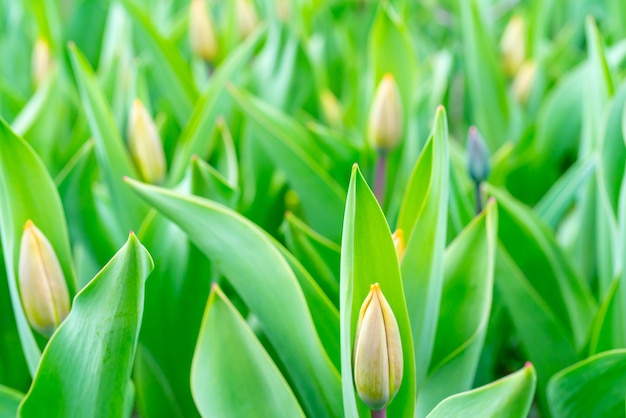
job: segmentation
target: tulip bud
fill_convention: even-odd
[[[489,153],[484,140],[475,126],[469,127],[467,142],[467,154],[469,175],[475,183],[480,183],[486,180],[490,172]]]
[[[521,16],[513,16],[506,27],[502,36],[500,46],[505,72],[509,75],[515,75],[526,58],[525,22]]]
[[[236,7],[236,15],[239,32],[241,38],[246,38],[255,29],[258,24],[258,17],[254,6],[250,0],[237,0]]]
[[[52,246],[43,233],[34,225],[32,221],[28,220],[25,225],[20,245],[18,272],[21,298],[25,314],[32,327],[43,335],[49,337],[65,318],[69,312],[70,306],[69,293],[62,269]]]
[[[336,96],[330,91],[330,90],[326,89],[321,92],[320,96],[320,100],[323,114],[325,119],[329,126],[339,129],[343,126],[343,118],[341,106]]]
[[[218,49],[216,36],[213,22],[208,12],[205,0],[192,0],[189,12],[189,34],[192,53],[208,62],[213,62],[216,58]]]
[[[519,103],[526,104],[533,86],[537,70],[537,65],[533,62],[530,61],[523,64],[519,70],[513,82],[513,87],[512,85],[513,92]]]
[[[404,256],[406,248],[405,243],[404,234],[402,229],[396,229],[396,230],[392,235],[393,242],[394,244],[399,262],[401,262]]]
[[[53,62],[50,49],[47,40],[41,37],[36,40],[32,54],[31,69],[33,82],[35,86],[39,86],[44,79],[50,72],[52,70]]]
[[[388,303],[381,292],[379,284],[376,283],[370,286],[370,291],[360,310],[354,345],[354,377],[356,389],[361,400],[372,410],[380,410],[386,407],[396,394],[402,381],[403,373],[403,355],[399,328],[394,315]]]
[[[368,138],[374,149],[380,152],[387,152],[393,150],[398,144],[402,136],[403,122],[403,112],[400,94],[394,78],[392,74],[386,74],[378,85],[369,115],[368,128]]]
[[[133,103],[129,117],[128,128],[128,137],[130,153],[144,180],[151,183],[160,183],[165,176],[166,169],[166,165],[163,147],[158,131],[154,122],[139,99],[135,99]]]

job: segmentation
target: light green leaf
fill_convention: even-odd
[[[264,231],[237,213],[213,202],[195,197],[186,197],[162,188],[147,185],[128,179],[128,183],[137,193],[185,231],[189,239],[213,261],[219,265],[219,270],[228,280],[263,325],[263,329],[285,366],[305,411],[316,416],[341,415],[341,403],[339,387],[339,376],[323,348],[308,307],[303,292],[288,264]]]
[[[441,402],[426,418],[434,418],[467,417],[498,418],[502,417],[513,418],[526,418],[530,409],[536,384],[536,374],[532,364],[527,364],[523,369],[497,381],[473,390],[452,396]]]
[[[285,172],[288,182],[298,194],[301,201],[306,220],[312,227],[325,236],[333,240],[338,240],[345,192],[320,164],[320,160],[326,159],[306,130],[294,119],[277,109],[270,106],[243,90],[232,87],[228,89],[235,100],[251,120],[258,126],[259,134],[254,137],[259,141],[266,153],[276,166]]]
[[[49,416],[99,416],[122,417],[126,408],[128,388],[143,311],[144,293],[144,283],[153,266],[151,257],[132,232],[127,242],[91,282],[76,295],[69,315],[53,335],[47,345],[30,389],[20,406],[19,416],[23,418]]]
[[[626,349],[604,352],[579,362],[555,375],[550,381],[548,388],[548,395],[550,403],[550,410],[553,416],[561,418],[585,417],[619,417],[624,416],[624,410],[626,379]]]
[[[191,166],[190,185],[193,194],[202,197],[213,200],[232,208],[235,208],[240,195],[240,191],[238,187],[230,183],[214,168],[203,160],[196,157],[192,157]]]
[[[191,386],[197,406],[204,417],[243,417],[247,416],[292,417],[305,416],[287,382],[244,319],[219,288],[215,285],[209,297],[197,344],[192,366]]]
[[[341,351],[342,387],[345,417],[365,416],[368,412],[363,403],[358,399],[354,388],[352,360],[354,340],[360,307],[368,294],[372,284],[378,283],[393,312],[398,323],[401,338],[404,364],[404,376],[398,393],[387,409],[390,416],[413,417],[415,402],[415,363],[411,327],[405,301],[405,294],[401,279],[398,260],[387,221],[376,199],[356,165],[354,165],[346,205],[342,238],[340,294]]]
[[[5,386],[0,385],[0,418],[14,418],[17,414],[18,408],[20,403],[24,396],[23,394]]]
[[[435,405],[448,396],[471,389],[486,333],[491,307],[497,236],[497,210],[495,202],[490,202],[485,209],[450,245],[445,251],[444,262],[445,268],[441,306],[429,375],[418,397],[418,416],[425,416]]]
[[[397,228],[403,230],[406,241],[406,252],[401,263],[402,277],[411,325],[416,363],[416,382],[419,389],[426,376],[430,362],[434,342],[441,295],[444,269],[444,252],[446,241],[447,213],[449,190],[449,173],[448,130],[445,110],[441,106],[437,111],[432,132],[413,170],[403,201],[398,221]]]
[[[25,315],[19,293],[17,274],[20,242],[24,225],[29,218],[47,237],[55,251],[60,263],[71,294],[76,291],[76,282],[71,257],[66,220],[58,192],[43,163],[30,146],[22,139],[14,134],[4,120],[0,118],[0,219],[2,247],[12,305],[23,351],[30,371],[33,376],[39,362],[40,350]]]
[[[124,176],[137,177],[137,173],[105,99],[94,75],[85,58],[75,45],[70,45],[69,50],[72,63],[76,76],[84,108],[91,131],[95,139],[95,148],[99,166],[107,182],[116,211],[117,225],[110,225],[111,228],[118,228],[118,236],[123,236],[129,230],[138,228],[147,211],[146,205],[128,190],[123,181]]]

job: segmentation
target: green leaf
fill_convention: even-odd
[[[24,396],[23,394],[5,386],[0,385],[0,417],[5,418],[12,418],[17,416],[18,407]]]
[[[143,311],[144,293],[144,283],[153,266],[151,257],[132,232],[127,242],[91,282],[76,295],[69,315],[52,336],[42,356],[40,364],[30,389],[20,406],[19,417],[66,416],[101,416],[120,417],[124,415],[128,394],[128,388]]]
[[[566,418],[581,417],[619,417],[624,416],[624,407],[626,380],[626,350],[614,350],[601,353],[579,362],[555,375],[550,381],[548,388],[548,395],[550,403],[550,410],[553,416]]]
[[[255,416],[278,417],[290,417],[305,416],[288,384],[245,320],[216,285],[209,297],[197,344],[192,367],[191,386],[197,406],[203,416],[236,417]]]
[[[14,134],[4,120],[0,118],[0,233],[11,301],[23,351],[30,371],[33,376],[39,362],[40,350],[24,313],[19,292],[17,274],[20,242],[24,225],[29,218],[47,237],[55,251],[60,263],[71,294],[76,291],[76,281],[73,268],[65,216],[58,192],[43,163],[30,146],[22,139]]]
[[[131,188],[185,231],[189,239],[213,261],[219,265],[219,270],[228,280],[263,325],[263,329],[287,370],[306,412],[316,416],[341,415],[341,406],[339,376],[323,348],[308,307],[303,292],[287,262],[265,232],[237,213],[213,202],[195,197],[186,197],[164,189],[147,185],[128,179]]]
[[[345,192],[320,164],[320,159],[325,158],[306,130],[296,120],[256,98],[246,91],[230,86],[229,91],[235,100],[244,111],[250,120],[253,120],[258,127],[259,133],[256,137],[276,166],[285,172],[288,182],[298,194],[301,201],[306,220],[312,227],[325,236],[333,240],[338,240],[343,206],[345,197]]]
[[[500,417],[515,418],[526,418],[530,409],[536,384],[536,374],[532,364],[527,364],[524,368],[495,382],[470,391],[452,396],[442,401],[426,418],[439,418],[479,416],[485,418],[496,418]]]
[[[91,131],[95,139],[95,148],[99,166],[106,180],[116,209],[117,224],[109,227],[118,229],[118,236],[122,236],[124,232],[138,227],[147,211],[146,205],[128,190],[123,181],[124,176],[137,177],[137,173],[113,118],[112,114],[95,77],[85,58],[75,45],[70,45],[69,50],[72,63],[77,80],[84,108]]]
[[[447,215],[449,188],[449,168],[448,135],[446,113],[443,107],[438,107],[432,132],[413,170],[403,201],[398,221],[397,228],[403,230],[406,241],[406,252],[401,263],[402,277],[411,325],[416,363],[416,382],[419,389],[426,376],[430,362],[436,331],[444,270],[444,253],[446,241]]]
[[[603,351],[621,347],[623,339],[623,331],[620,327],[624,320],[621,317],[621,310],[618,308],[619,304],[618,300],[620,292],[621,281],[617,277],[608,289],[605,297],[598,309],[591,330],[588,352],[590,356]]]
[[[183,177],[192,155],[197,155],[201,158],[205,158],[210,148],[210,144],[207,144],[206,138],[210,137],[217,119],[228,105],[230,99],[224,90],[226,85],[241,69],[250,58],[261,41],[265,36],[265,29],[260,29],[251,35],[235,50],[229,56],[216,70],[206,89],[198,99],[186,125],[178,140],[168,176],[167,184],[172,185],[178,183]]]
[[[196,157],[192,157],[191,166],[191,189],[194,195],[200,196],[209,199],[214,200],[231,208],[235,207],[240,195],[239,187],[230,183],[214,168],[203,160]]]
[[[495,202],[490,202],[485,209],[450,245],[446,250],[444,258],[445,268],[441,306],[429,375],[418,397],[418,416],[423,416],[447,396],[471,389],[486,334],[491,308],[495,259],[497,239],[497,211]]]
[[[151,21],[149,15],[145,12],[132,0],[123,0],[124,6],[132,17],[141,44],[151,57],[150,68],[154,69],[152,73],[156,80],[158,85],[162,87],[162,91],[169,101],[177,120],[181,126],[187,123],[198,94],[192,81],[191,73],[188,66],[174,44],[161,35]]]
[[[376,199],[357,166],[354,165],[346,205],[342,238],[340,294],[341,351],[342,387],[344,407],[344,416],[355,417],[359,414],[364,417],[367,412],[365,405],[358,400],[354,387],[352,361],[354,340],[360,307],[368,294],[371,284],[378,283],[397,320],[401,337],[404,366],[404,376],[398,393],[387,409],[390,416],[412,417],[414,412],[415,396],[415,368],[411,327],[405,299],[405,294],[400,274],[399,265],[390,230],[384,215]]]

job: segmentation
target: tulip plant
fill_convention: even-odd
[[[522,1],[290,0],[0,0],[0,418],[9,417],[411,417],[624,417],[626,383],[626,3],[622,0]]]

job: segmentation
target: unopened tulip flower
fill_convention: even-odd
[[[470,176],[474,182],[479,183],[486,180],[490,172],[489,153],[485,141],[475,126],[471,126],[468,131],[467,146],[467,155],[468,171]]]
[[[392,235],[393,242],[395,247],[398,259],[401,262],[404,256],[406,250],[404,234],[402,229],[397,229]]]
[[[324,89],[320,95],[320,100],[323,114],[325,119],[329,126],[333,127],[338,129],[342,127],[343,123],[343,112],[340,104],[336,96],[328,89]]]
[[[526,104],[533,86],[537,70],[537,64],[531,61],[528,61],[521,66],[513,82],[512,90],[519,103]]]
[[[70,310],[70,301],[68,287],[61,267],[52,245],[43,233],[34,225],[32,221],[28,220],[25,225],[21,240],[18,267],[18,275],[21,298],[25,314],[32,327],[44,336],[49,337],[65,318]]]
[[[216,59],[218,50],[217,39],[215,32],[214,25],[206,6],[205,0],[192,0],[189,11],[189,32],[191,49],[194,55],[208,62],[212,62]]]
[[[380,152],[388,152],[392,150],[399,144],[403,132],[403,112],[401,98],[399,90],[393,75],[388,73],[382,79],[377,88],[373,102],[369,113],[368,128],[368,138],[373,148]]]
[[[236,15],[239,33],[241,38],[244,38],[254,31],[258,24],[258,17],[255,8],[254,4],[249,0],[237,0],[236,5]]]
[[[394,315],[380,288],[379,283],[370,286],[370,292],[361,307],[357,327],[354,345],[354,377],[356,389],[361,400],[373,411],[384,410],[398,392],[403,376],[403,355],[399,328]]]
[[[128,121],[128,138],[130,153],[144,180],[154,184],[160,183],[164,178],[166,171],[166,165],[162,142],[155,124],[140,100],[136,99],[133,103]]]
[[[500,44],[504,68],[506,73],[511,76],[516,74],[525,60],[526,56],[525,21],[521,16],[513,16],[506,27],[503,33]]]
[[[53,62],[49,44],[45,38],[40,37],[36,40],[33,51],[31,65],[32,77],[34,85],[38,86],[50,72],[53,66]]]

